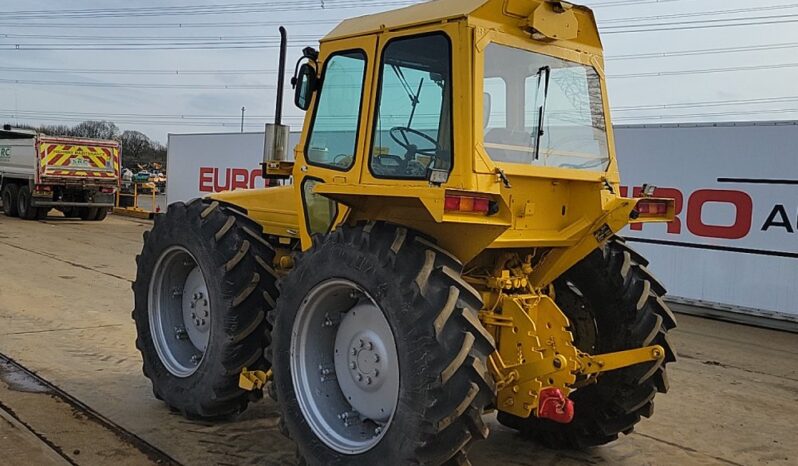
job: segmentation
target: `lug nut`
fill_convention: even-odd
[[[357,354],[357,349],[353,347],[351,350],[351,354],[354,356],[358,355]]]
[[[373,345],[369,340],[366,345],[366,349],[370,351],[373,349]]]
[[[374,356],[374,362],[377,363],[381,360],[380,359],[379,355],[375,353]]]
[[[365,344],[364,340],[360,339],[359,342],[359,347],[362,348],[366,345]]]
[[[373,382],[371,377],[370,376],[366,378],[366,381],[367,385],[371,385],[372,383]]]
[[[355,362],[351,362],[350,365],[350,369],[356,369],[356,364]]]
[[[363,379],[363,375],[361,374],[357,374],[357,379],[358,381],[362,381]]]

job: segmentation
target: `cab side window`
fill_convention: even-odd
[[[366,67],[366,57],[363,51],[350,51],[333,55],[326,61],[320,93],[306,148],[306,158],[309,164],[344,171],[348,170],[353,166],[356,149]]]
[[[384,49],[370,166],[372,172],[376,177],[406,179],[425,179],[429,168],[452,170],[452,106],[451,43],[445,34],[432,34],[391,40]]]

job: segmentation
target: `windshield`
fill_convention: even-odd
[[[487,47],[485,54],[484,88],[485,109],[484,126],[486,150],[494,161],[552,167],[605,171],[609,164],[606,121],[604,117],[600,79],[594,68],[580,64],[493,43]]]

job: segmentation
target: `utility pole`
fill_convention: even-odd
[[[244,120],[246,108],[242,106],[241,111],[241,133],[245,132],[244,131]]]

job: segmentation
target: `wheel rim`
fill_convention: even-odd
[[[399,399],[399,366],[397,350],[392,330],[383,312],[373,299],[359,286],[349,280],[333,279],[322,283],[313,288],[298,310],[292,334],[290,357],[293,384],[301,411],[314,432],[327,446],[340,453],[353,455],[368,451],[379,443],[391,425]]]
[[[202,272],[194,256],[184,248],[176,246],[163,252],[155,266],[148,295],[150,330],[156,350],[161,361],[169,372],[180,378],[188,377],[195,373],[204,358],[210,338],[211,324],[211,309],[207,285]]]

